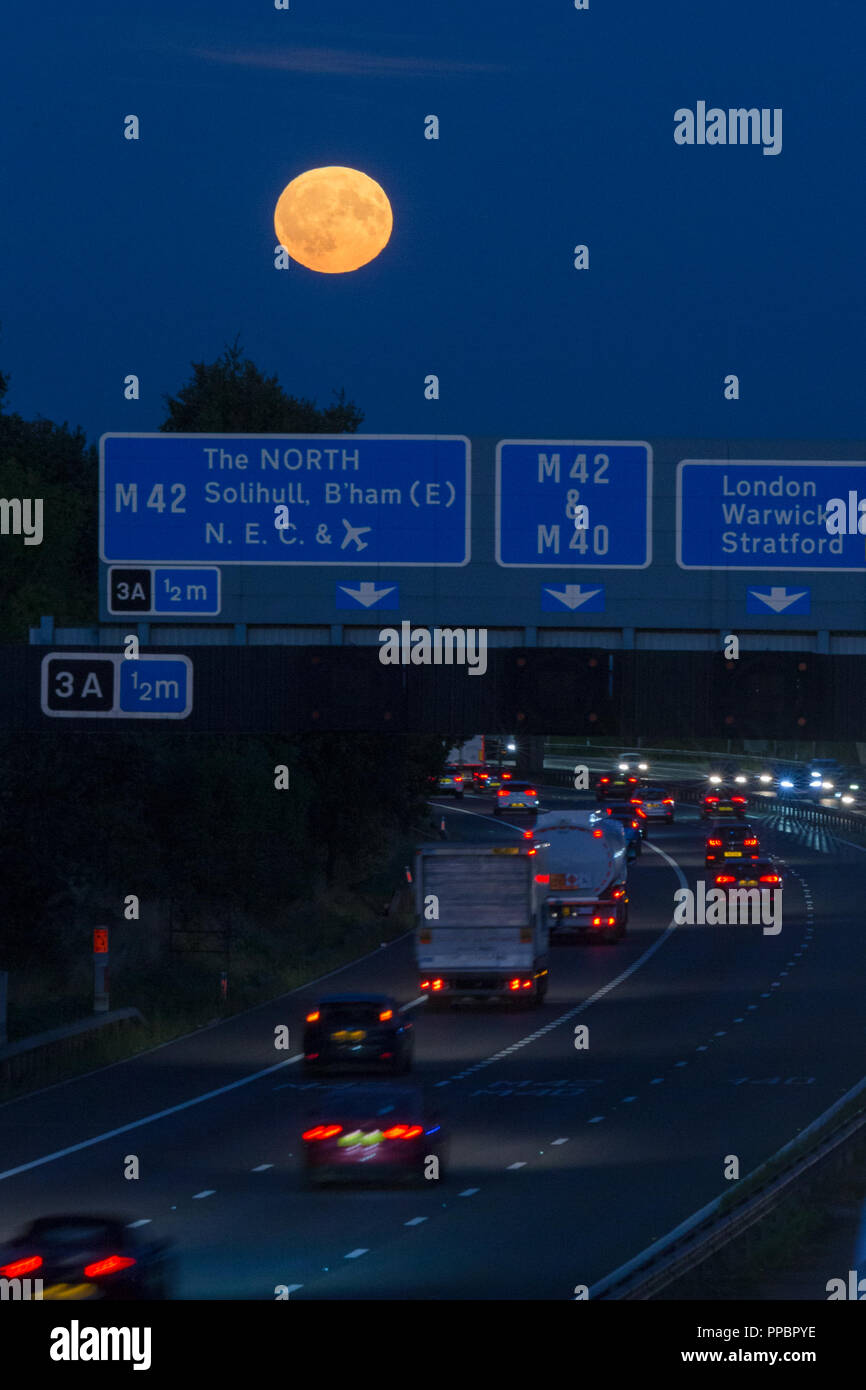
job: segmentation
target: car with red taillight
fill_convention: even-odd
[[[614,770],[600,775],[596,783],[595,792],[597,801],[605,801],[609,799],[626,800],[637,793],[640,783],[640,779],[636,774]]]
[[[705,862],[707,866],[732,861],[756,861],[761,858],[759,839],[755,828],[746,823],[734,824],[727,822],[718,822],[710,826],[705,845]]]
[[[771,860],[748,860],[727,864],[717,872],[714,878],[714,886],[735,889],[748,888],[767,889],[773,891],[783,889],[783,877],[781,871]]]
[[[647,786],[638,788],[629,799],[632,805],[639,807],[648,821],[661,821],[668,824],[673,823],[675,816],[675,800],[666,789],[656,786]]]
[[[317,1072],[327,1069],[380,1070],[403,1073],[410,1071],[413,1056],[414,1024],[404,1014],[395,1000],[386,994],[335,994],[321,998],[307,1012],[303,1037],[304,1071]]]
[[[429,789],[432,794],[442,795],[449,794],[458,799],[463,799],[465,784],[465,778],[463,770],[455,765],[447,765],[441,773],[432,775],[428,779]]]
[[[720,788],[715,788],[703,798],[700,815],[704,819],[744,819],[746,812],[747,798],[739,792],[726,791]]]
[[[17,1287],[9,1282],[29,1280],[31,1297],[37,1297],[33,1287],[41,1288],[41,1300],[73,1301],[110,1300],[160,1300],[173,1297],[175,1262],[169,1242],[146,1238],[126,1220],[113,1216],[79,1214],[46,1216],[35,1219],[10,1240],[0,1242],[0,1280],[2,1289]]]
[[[312,1184],[341,1179],[355,1182],[399,1180],[422,1183],[427,1172],[437,1171],[439,1177],[444,1176],[447,1154],[441,1120],[419,1088],[384,1086],[328,1088],[309,1105],[301,1137],[305,1176]]]
[[[503,783],[496,791],[493,811],[494,815],[499,815],[504,811],[512,812],[516,810],[529,811],[539,809],[539,793],[537,784],[524,781],[518,781],[513,779]]]

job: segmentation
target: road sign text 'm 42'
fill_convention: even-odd
[[[496,450],[496,562],[503,567],[646,568],[651,562],[651,495],[652,449],[643,441],[503,440]]]
[[[100,439],[100,556],[107,563],[257,565],[466,565],[470,557],[470,444],[464,436],[268,435],[106,434]]]

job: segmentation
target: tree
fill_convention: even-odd
[[[165,395],[169,415],[160,428],[164,432],[223,433],[355,433],[364,417],[363,413],[355,404],[346,400],[344,390],[336,391],[334,405],[319,409],[312,400],[295,398],[284,391],[275,376],[267,377],[246,357],[236,339],[213,364],[192,363],[194,377],[173,397]]]

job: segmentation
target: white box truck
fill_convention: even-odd
[[[541,884],[535,883],[537,852],[534,845],[526,841],[515,844],[474,843],[423,845],[417,849],[415,873],[416,907],[415,948],[421,991],[433,1000],[511,998],[533,1007],[545,997],[548,980],[548,936]]]
[[[624,832],[621,825],[598,811],[567,810],[539,815],[533,829],[533,843],[537,846],[536,871],[545,895],[542,909],[553,942],[581,937],[618,940],[623,936],[628,919],[627,856]]]

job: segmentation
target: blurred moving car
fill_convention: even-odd
[[[643,754],[638,751],[629,751],[619,755],[619,757],[616,762],[617,770],[621,772],[638,772],[643,773],[649,770],[649,765]]]
[[[511,811],[516,810],[537,810],[539,806],[539,793],[534,783],[512,780],[499,787],[496,793],[496,800],[493,810],[493,815],[500,815],[503,810]]]
[[[719,819],[726,817],[741,819],[745,817],[747,800],[742,793],[734,793],[721,787],[715,789],[703,798],[700,815],[702,819]]]
[[[730,888],[768,888],[781,890],[783,886],[783,877],[779,870],[770,860],[730,861],[715,874],[714,881],[715,886]]]
[[[722,821],[710,825],[705,847],[705,862],[707,866],[720,862],[726,863],[730,860],[760,860],[760,849],[757,831],[750,825],[744,823],[738,824]]]
[[[169,1242],[144,1238],[139,1229],[131,1229],[128,1221],[115,1216],[85,1214],[40,1216],[9,1241],[0,1244],[0,1279],[42,1279],[42,1300],[78,1301],[102,1299],[133,1300],[160,1300],[173,1297],[174,1263]]]
[[[431,1108],[420,1088],[385,1086],[330,1088],[311,1103],[302,1135],[304,1172],[309,1183],[319,1183],[334,1179],[378,1181],[398,1178],[411,1182],[423,1182],[428,1156],[437,1157],[440,1177],[444,1175],[447,1155],[441,1120]]]
[[[663,788],[656,786],[640,787],[630,799],[632,805],[640,808],[648,821],[660,820],[668,824],[673,823],[675,815],[675,802],[673,797]]]
[[[628,799],[638,787],[640,779],[637,775],[613,771],[598,778],[595,789],[597,801],[604,801],[608,799]]]
[[[642,823],[638,816],[638,808],[632,806],[630,802],[605,802],[604,813],[622,825],[626,841],[627,858],[630,860],[640,855],[642,851],[642,842],[645,837],[645,819]]]
[[[399,1074],[409,1071],[412,1065],[414,1045],[414,1024],[401,1014],[395,1000],[386,994],[336,994],[322,998],[307,1014],[303,1039],[304,1071],[311,1073],[328,1068],[378,1069],[382,1067]]]
[[[428,780],[431,791],[437,794],[449,793],[459,799],[463,798],[464,790],[464,776],[460,768],[455,765],[446,765],[441,774],[431,776]]]

